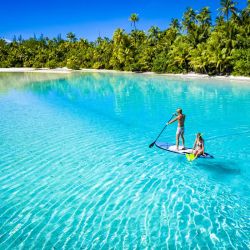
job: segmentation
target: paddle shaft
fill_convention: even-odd
[[[173,114],[167,123],[161,131],[160,133],[154,142],[154,145],[155,143],[161,135],[165,129],[168,125],[168,124],[172,119],[174,115]]]

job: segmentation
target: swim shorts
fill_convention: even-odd
[[[183,135],[184,133],[184,127],[177,127],[176,135],[179,136]]]

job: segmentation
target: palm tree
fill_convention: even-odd
[[[155,42],[158,40],[160,31],[160,28],[156,26],[151,26],[151,27],[148,31],[148,37],[150,41]]]
[[[201,25],[209,25],[210,27],[211,23],[211,13],[209,9],[209,7],[206,7],[202,8],[200,12],[196,17],[198,21],[198,23],[199,21]]]
[[[220,2],[221,8],[219,8],[219,10],[221,15],[226,16],[227,23],[228,22],[230,11],[231,13],[236,15],[237,10],[235,6],[236,6],[236,2],[235,2],[232,0],[221,0]]]
[[[139,20],[139,18],[138,14],[135,13],[131,14],[131,15],[129,19],[130,22],[131,20],[131,25],[133,25],[135,30],[136,30],[136,24],[135,26],[136,22],[140,21]]]
[[[182,23],[184,28],[186,28],[189,33],[193,28],[195,23],[196,16],[195,11],[191,8],[187,8],[186,12],[184,14]]]
[[[68,40],[71,42],[75,42],[77,40],[75,34],[71,32],[68,32],[70,33],[66,33],[68,34],[66,35]]]
[[[196,15],[196,19],[198,22],[197,33],[198,31],[198,43],[204,42],[209,36],[211,28],[211,13],[209,9],[209,7],[203,7],[200,12]]]
[[[219,17],[216,17],[215,23],[216,23],[215,27],[218,26],[216,27],[221,26],[225,23],[223,16],[222,18],[222,16],[217,16]]]
[[[170,28],[171,28],[175,29],[179,31],[180,29],[180,24],[178,19],[177,18],[173,18],[171,19]]]
[[[122,42],[125,35],[125,33],[124,29],[117,28],[119,29],[115,30],[115,31],[113,35],[113,40],[114,44],[116,44],[120,45]]]
[[[245,24],[247,26],[246,24],[249,23],[250,17],[250,0],[248,0],[248,2],[246,8],[241,11],[240,16],[240,20],[243,26]]]

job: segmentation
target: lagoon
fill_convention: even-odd
[[[250,194],[249,169],[250,109],[250,83],[233,81],[202,79],[185,79],[178,77],[132,74],[96,73],[49,74],[43,73],[0,73],[0,249],[14,249],[111,249],[212,249],[247,249],[249,245],[250,227],[249,214]],[[206,150],[216,158],[212,160],[199,159],[192,163],[186,161],[185,157],[148,147],[160,131],[171,115],[178,107],[182,107],[186,117],[186,145],[191,146],[197,132],[202,132],[206,143]],[[166,129],[160,140],[174,143],[176,125],[174,123]]]

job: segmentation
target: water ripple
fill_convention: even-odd
[[[160,126],[167,110],[176,108],[176,99],[185,106],[192,122],[193,116],[199,117],[199,112],[194,108],[197,104],[207,116],[197,120],[197,127],[205,131],[212,115],[205,104],[198,95],[216,102],[218,114],[233,112],[225,109],[224,100],[234,111],[235,109],[224,96],[214,92],[214,88],[206,87],[206,92],[197,85],[186,83],[165,84],[157,78],[158,85],[139,77],[128,82],[121,76],[121,83],[104,78],[100,86],[98,77],[94,80],[89,76],[78,77],[42,85],[32,85],[31,89],[11,92],[7,95],[0,96],[0,173],[0,249],[15,249],[245,249],[249,249],[249,210],[247,152],[248,146],[239,138],[240,149],[236,147],[235,138],[225,141],[225,137],[218,138],[221,143],[211,141],[208,146],[216,154],[216,160],[211,163],[201,162],[190,164],[183,157],[163,152],[155,148],[149,149],[148,144],[157,133],[156,128]],[[211,124],[207,137],[225,132],[225,127],[223,121],[218,120],[219,126]],[[246,131],[250,127],[242,121],[240,126],[233,121],[229,131],[235,132],[239,129]],[[188,131],[187,140],[191,143],[195,131],[187,124]],[[225,145],[224,152],[229,152],[229,147],[233,148],[233,153],[220,156],[222,141]],[[245,93],[237,97],[248,106],[248,97]],[[175,128],[168,128],[166,140],[170,140]],[[156,95],[144,95],[149,91],[156,91]],[[224,93],[224,87],[218,88],[218,93]],[[102,87],[110,94],[104,94]],[[225,92],[231,98],[232,92]],[[172,85],[177,86],[173,92]],[[191,95],[192,103],[187,97]],[[94,93],[91,86],[95,87]],[[126,99],[126,105],[122,102]]]

